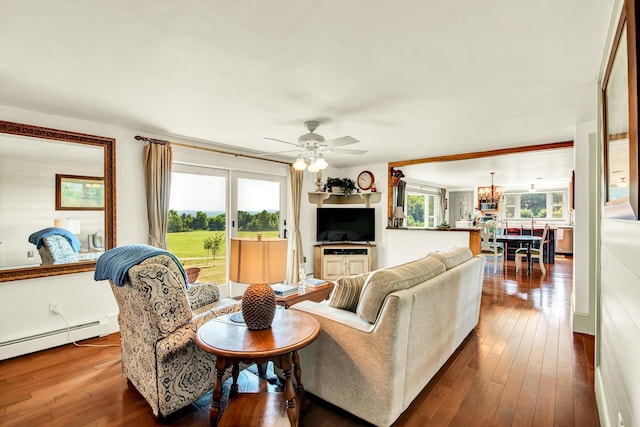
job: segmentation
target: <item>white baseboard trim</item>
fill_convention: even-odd
[[[583,313],[573,312],[572,318],[573,332],[582,333],[595,336],[595,332],[594,325],[595,323],[589,314]]]
[[[601,426],[606,427],[613,427],[609,415],[606,393],[604,387],[599,367],[595,367],[594,376],[595,374],[594,384],[596,400]]]
[[[112,317],[106,317],[99,319],[89,320],[79,323],[69,325],[69,331],[65,327],[28,336],[10,340],[4,342],[0,342],[0,360],[3,360],[39,351],[67,344],[72,342],[105,335],[110,334],[114,323],[117,331],[117,320],[112,323]]]

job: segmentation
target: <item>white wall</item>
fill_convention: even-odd
[[[574,227],[574,243],[573,259],[574,263],[572,304],[573,326],[573,331],[595,335],[596,268],[597,260],[596,248],[597,244],[598,212],[600,206],[599,189],[598,183],[600,178],[598,148],[595,134],[596,130],[596,121],[577,124],[574,140],[575,198]],[[597,101],[594,93],[594,106]]]
[[[620,419],[624,426],[640,426],[640,371],[638,363],[638,354],[640,354],[640,264],[637,259],[640,252],[640,222],[616,220],[603,217],[600,223],[600,270],[598,287],[596,293],[599,297],[597,304],[595,385],[597,402],[602,426],[617,426]],[[608,49],[612,44],[611,40],[615,31],[623,0],[614,0],[609,31]],[[601,125],[602,117],[598,116],[598,150],[602,151]],[[601,80],[607,62],[608,51],[603,53],[600,75]],[[603,181],[601,166],[592,171]]]

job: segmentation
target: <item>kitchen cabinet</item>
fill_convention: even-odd
[[[561,254],[573,255],[573,227],[558,227],[556,234],[556,253]]]

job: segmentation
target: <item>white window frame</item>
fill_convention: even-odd
[[[537,191],[537,193],[544,193],[546,196],[546,217],[542,218],[535,217],[535,220],[560,221],[566,221],[569,217],[569,211],[567,203],[567,190],[563,189],[551,189],[543,191]],[[531,193],[524,191],[507,191],[504,196],[504,201],[501,214],[504,220],[513,220],[518,221],[523,220],[529,220],[532,218],[524,218],[520,216],[521,205],[520,198],[521,195]],[[553,193],[562,193],[563,201],[562,218],[553,218]],[[507,218],[507,207],[511,205],[506,204],[507,195],[515,195],[516,197],[515,203],[514,218]]]
[[[405,210],[405,216],[407,216],[408,200],[408,195],[417,195],[425,197],[424,222],[424,227],[409,226],[405,218],[405,223],[408,228],[414,228],[419,229],[436,227],[441,222],[440,218],[441,204],[441,196],[439,191],[423,188],[407,188],[404,202]],[[433,227],[428,226],[428,214],[427,210],[429,197],[434,197],[434,216]]]

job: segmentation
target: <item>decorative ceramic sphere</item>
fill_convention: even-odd
[[[267,284],[255,284],[248,287],[245,291],[242,300],[242,310],[244,321],[248,329],[257,330],[266,329],[270,327],[274,317],[276,308],[276,297],[272,288]]]

